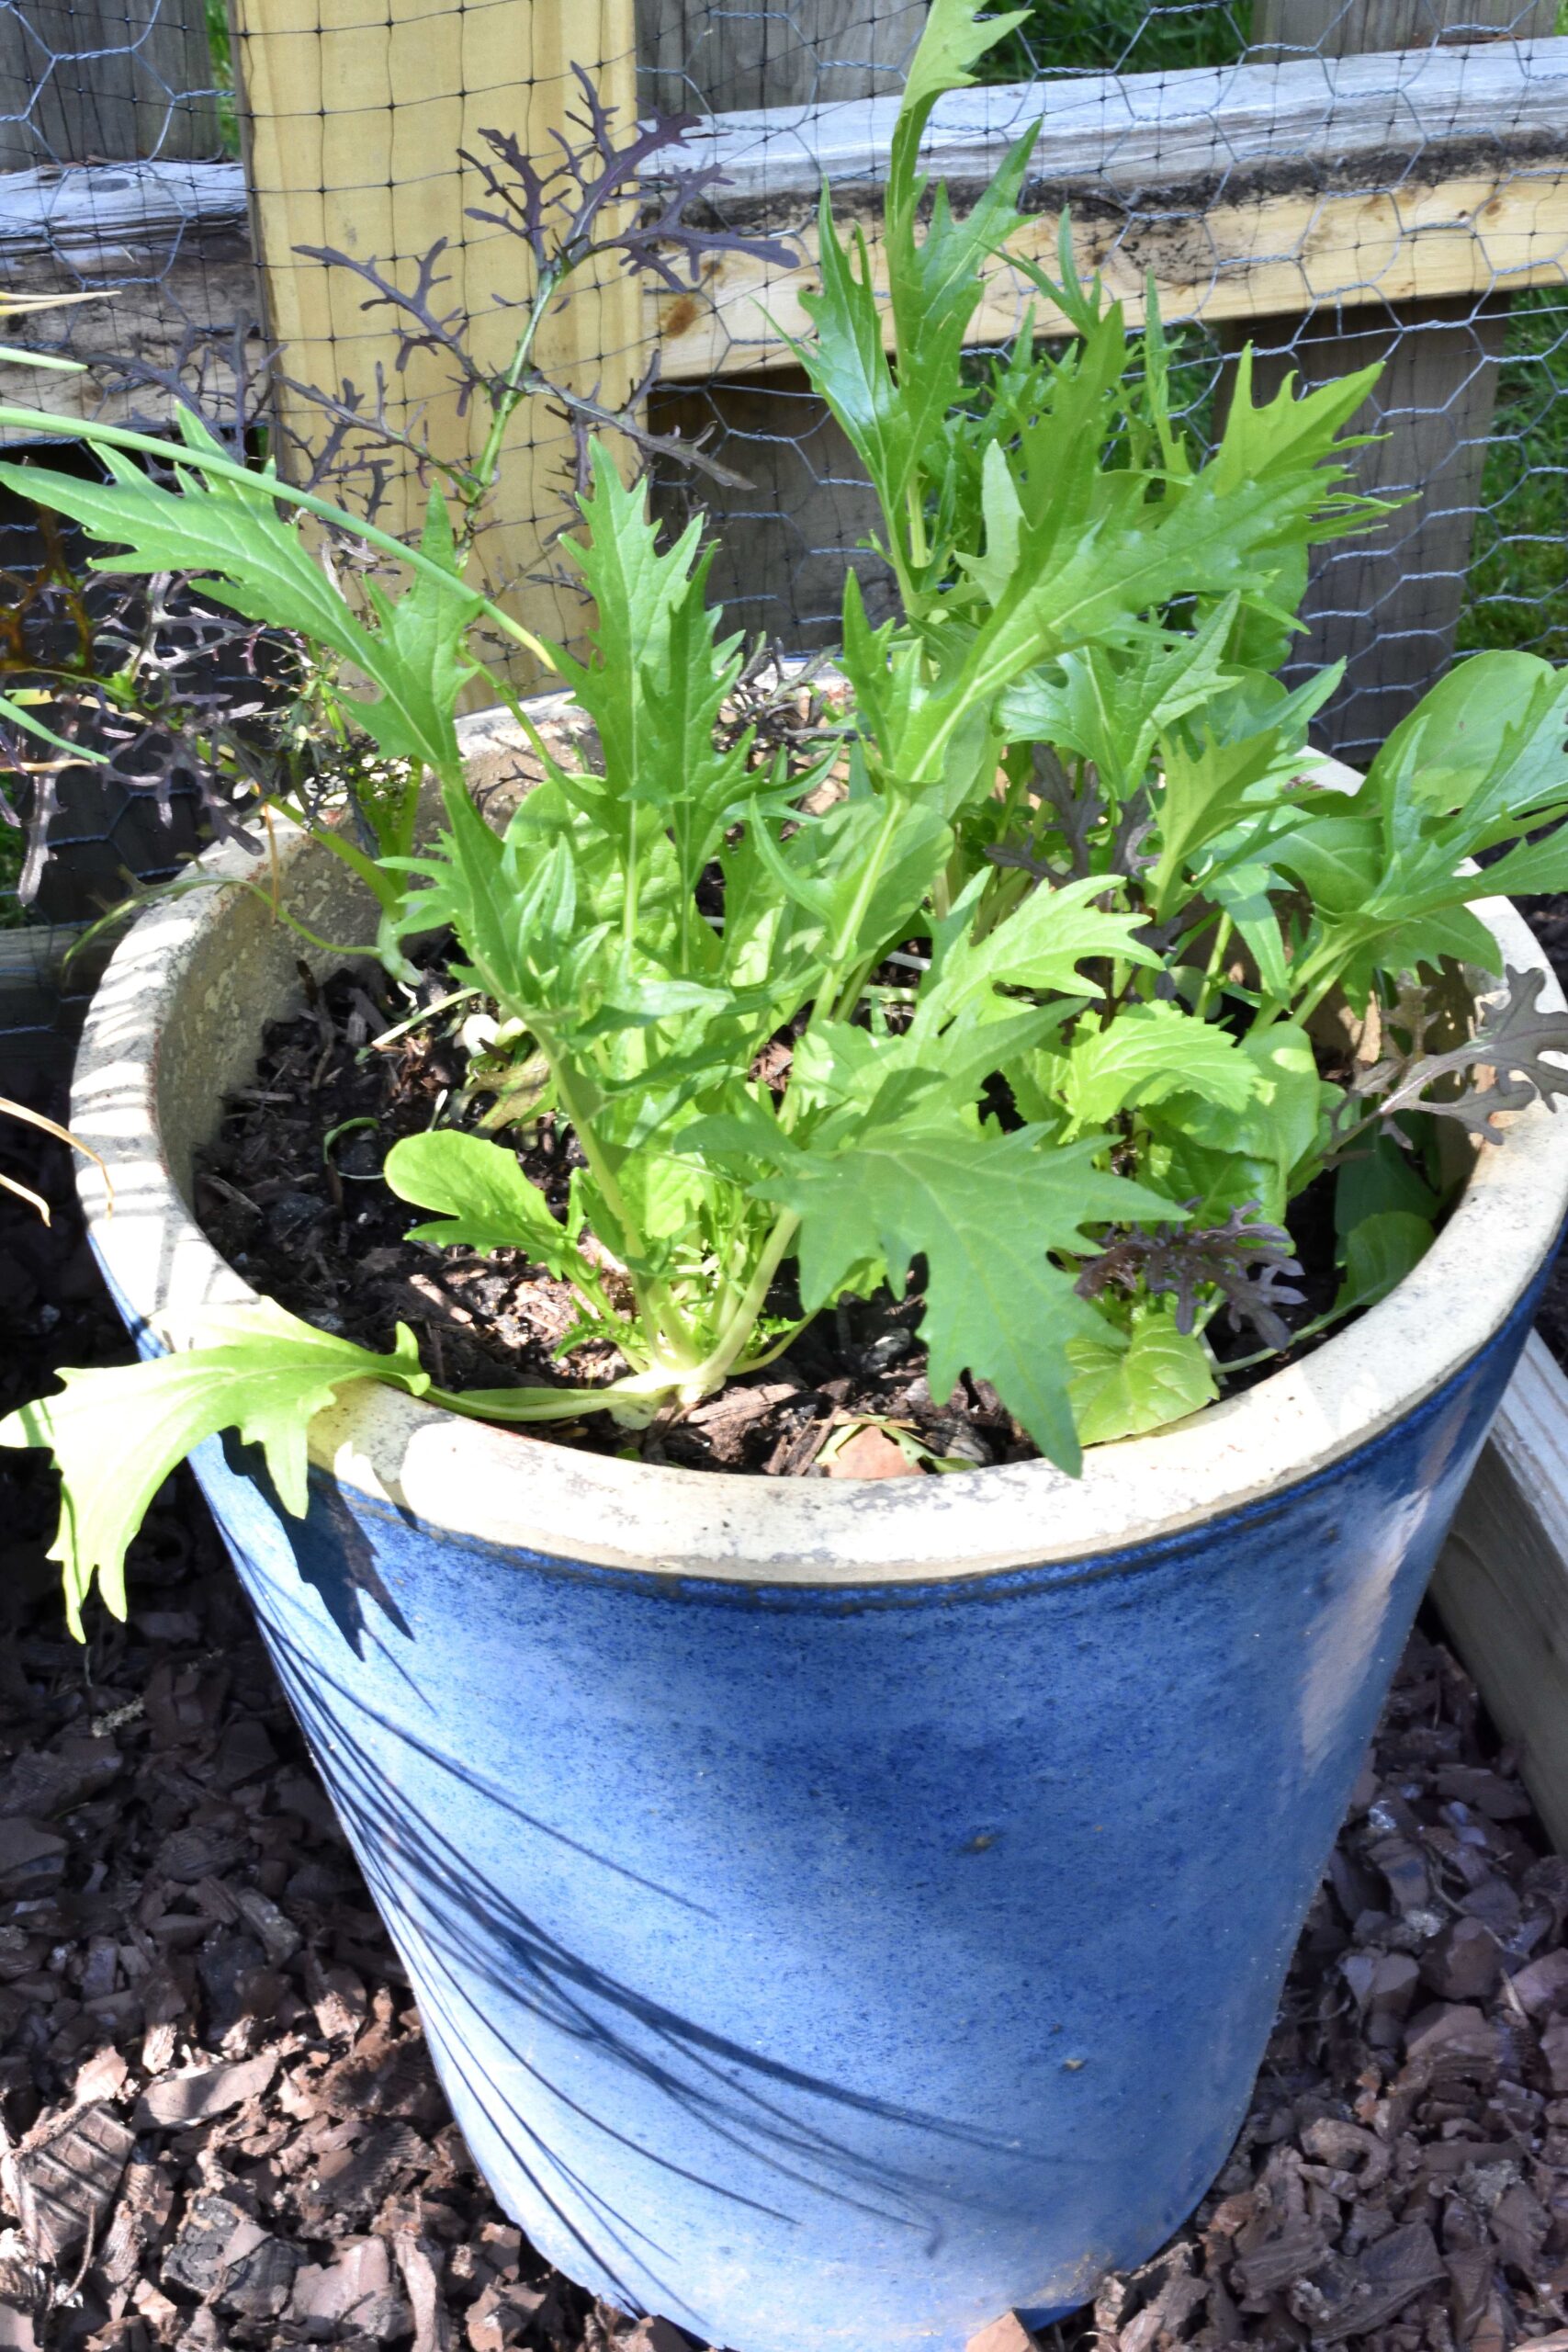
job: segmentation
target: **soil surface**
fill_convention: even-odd
[[[169,1482],[130,1556],[129,1626],[93,1608],[88,1648],[69,1641],[45,1548],[53,1521],[50,1475],[33,1457],[0,1456],[8,1549],[0,1613],[0,2345],[28,2352],[225,2352],[316,2344],[430,2352],[692,2352],[682,2330],[599,2305],[547,2267],[488,2198],[430,2071],[417,2013],[188,1476]],[[1507,1752],[1495,1747],[1469,1682],[1442,1647],[1418,1635],[1411,1646],[1296,1955],[1249,2117],[1213,2191],[1160,2256],[1044,2339],[1049,2352],[1216,2352],[1232,2344],[1292,2352],[1347,2344],[1376,2352],[1506,2352],[1526,2339],[1568,2352],[1568,1863],[1549,1853]],[[56,1363],[122,1360],[129,1351],[71,1216],[63,1154],[23,1146],[0,1133],[0,1159],[59,1204],[52,1231],[0,1194],[0,1411],[40,1389]],[[1010,2320],[985,2337],[986,2352],[1031,2352]]]
[[[418,1012],[378,973],[338,973],[297,1017],[269,1025],[254,1082],[230,1098],[220,1133],[198,1161],[196,1210],[213,1244],[260,1289],[306,1320],[385,1351],[400,1320],[412,1328],[426,1370],[446,1388],[595,1385],[626,1367],[604,1341],[553,1353],[577,1317],[572,1292],[517,1252],[437,1249],[404,1238],[429,1215],[397,1199],[378,1174],[392,1143],[468,1106],[482,1118],[502,1108],[474,1074],[465,1031],[471,1004],[445,1008],[454,984],[437,968],[420,985]],[[691,1467],[787,1476],[882,1476],[1033,1458],[1038,1450],[987,1383],[964,1378],[951,1398],[932,1398],[916,1336],[923,1302],[887,1295],[843,1303],[806,1328],[777,1362],[686,1412],[668,1411],[636,1437],[602,1414],[531,1428],[536,1438]],[[1331,1195],[1326,1184],[1292,1205],[1292,1236],[1301,1261],[1271,1295],[1283,1322],[1303,1322],[1331,1305],[1336,1287]],[[558,1211],[563,1210],[577,1147],[546,1114],[517,1156]],[[1224,1310],[1209,1329],[1216,1352],[1251,1361],[1261,1343]],[[793,1292],[781,1284],[768,1303],[782,1317],[799,1312]],[[1241,1386],[1278,1367],[1269,1357],[1235,1379]],[[515,1145],[517,1128],[496,1135]]]

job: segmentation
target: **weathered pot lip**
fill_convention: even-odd
[[[1126,1552],[1263,1500],[1341,1462],[1404,1418],[1465,1368],[1506,1322],[1550,1253],[1568,1209],[1568,1123],[1539,1104],[1511,1118],[1506,1148],[1483,1148],[1465,1195],[1425,1261],[1390,1297],[1306,1360],[1179,1425],[1091,1451],[1077,1481],[1041,1460],[907,1482],[782,1481],[622,1461],[460,1418],[369,1383],[350,1387],[311,1427],[311,1461],[365,1498],[466,1544],[649,1574],[764,1585],[836,1586],[938,1580]],[[78,1061],[72,1122],[108,1163],[119,1214],[106,1216],[102,1179],[86,1165],[80,1182],[93,1241],[124,1310],[138,1328],[164,1329],[174,1299],[252,1303],[257,1295],[197,1227],[162,1148],[157,1063],[193,942],[224,923],[231,894],[203,890],[149,909],[121,942],[89,1012]],[[1544,1005],[1565,1001],[1541,950],[1507,900],[1477,902],[1511,966],[1545,973]],[[241,851],[217,846],[201,862],[214,877],[256,871]],[[491,713],[466,724],[469,746],[492,746],[510,734]],[[285,864],[309,850],[297,837],[280,850]]]

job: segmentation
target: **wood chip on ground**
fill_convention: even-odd
[[[407,1985],[334,1822],[194,1487],[182,1475],[155,1504],[131,1560],[130,1623],[96,1612],[85,1654],[67,1638],[44,1552],[53,1507],[40,1464],[14,1455],[4,1465],[9,1554],[0,1647],[0,2352],[244,2352],[310,2344],[460,2352],[690,2352],[694,2340],[669,2322],[615,2312],[553,2274],[491,2201],[445,2107]],[[1105,2278],[1091,2307],[1045,2335],[1050,2352],[1307,2352],[1348,2343],[1369,2352],[1568,2352],[1568,1861],[1548,1850],[1507,1750],[1495,1745],[1468,1679],[1440,1645],[1415,1637],[1299,1945],[1249,2114],[1224,2168],[1192,2220],[1141,2270]],[[0,1246],[31,1278],[0,1298],[0,1412],[39,1385],[50,1363],[114,1360],[125,1348],[66,1213],[49,1229],[17,1216],[0,1224]],[[1027,2332],[1002,2313],[980,2344],[1025,2352]],[[65,1209],[63,1165],[51,1161],[51,1195]]]

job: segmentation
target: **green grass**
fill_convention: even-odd
[[[1490,446],[1486,456],[1466,597],[1456,650],[1465,652],[1492,648],[1529,648],[1558,662],[1568,661],[1568,288],[1537,288],[1514,296]]]
[[[992,78],[1008,81],[1035,73],[1057,74],[1075,71],[1155,72],[1222,64],[1238,59],[1246,50],[1250,22],[1250,0],[1167,0],[1153,6],[1149,0],[1034,0],[1030,21],[992,54]]]
[[[205,16],[218,102],[220,131],[223,154],[236,157],[240,152],[240,136],[235,104],[230,25],[227,0],[205,0]]]

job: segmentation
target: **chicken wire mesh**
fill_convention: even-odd
[[[1564,150],[1556,8],[1502,0],[1262,0],[1150,7],[1109,0],[1039,7],[996,54],[998,73],[1051,85],[1033,198],[1045,211],[1068,201],[1110,285],[1135,304],[1145,268],[1159,277],[1174,345],[1174,379],[1193,440],[1208,449],[1223,420],[1242,342],[1256,346],[1255,383],[1271,390],[1288,371],[1309,384],[1379,359],[1385,372],[1359,424],[1375,439],[1359,461],[1363,484],[1401,503],[1378,536],[1320,550],[1306,602],[1303,663],[1345,659],[1346,679],[1322,734],[1346,758],[1364,757],[1456,654],[1505,644],[1562,657],[1568,609],[1568,414],[1557,398],[1568,360],[1567,250],[1556,211]],[[857,548],[870,530],[870,499],[848,443],[797,373],[759,373],[754,321],[738,305],[732,349],[717,348],[713,381],[663,393],[665,423],[710,433],[712,448],[755,487],[726,500],[714,589],[746,624],[814,645],[831,641],[845,563],[877,569]],[[755,167],[738,123],[724,143],[741,166],[747,214],[788,235],[807,222],[810,197],[777,97],[755,121]],[[841,46],[821,51],[813,77],[796,12],[772,19],[778,52],[745,89],[842,87],[851,72]],[[1041,106],[1038,85],[965,100],[953,120],[990,126],[990,154]],[[862,50],[864,100],[894,80],[883,57]],[[833,175],[840,210],[864,211],[864,176]],[[1440,268],[1426,263],[1444,239],[1455,243]],[[747,18],[751,42],[766,51],[760,18]]]
[[[1050,102],[1030,198],[1045,231],[1069,202],[1085,254],[1135,307],[1148,269],[1161,280],[1182,407],[1196,443],[1213,444],[1248,337],[1264,383],[1386,362],[1368,413],[1363,480],[1404,503],[1377,539],[1323,549],[1308,594],[1303,660],[1348,662],[1325,740],[1347,757],[1363,756],[1454,656],[1496,644],[1568,656],[1568,264],[1562,195],[1568,166],[1568,42],[1558,39],[1554,0],[1041,0],[992,57],[995,85],[959,107],[973,156]],[[237,434],[272,417],[242,144],[262,202],[273,317],[309,346],[280,364],[367,402],[389,322],[365,313],[363,284],[323,312],[297,247],[351,225],[356,255],[408,280],[478,124],[533,90],[581,62],[624,102],[701,117],[692,151],[732,175],[706,199],[720,224],[797,241],[808,232],[818,170],[827,162],[840,207],[876,227],[879,138],[924,17],[923,0],[798,0],[770,9],[674,0],[532,13],[534,49],[520,58],[505,0],[431,9],[395,0],[288,19],[310,74],[278,46],[276,10],[239,11],[234,51],[255,119],[234,95],[228,17],[204,0],[0,0],[0,253],[7,288],[101,296],[29,323],[38,342],[96,363],[51,400],[153,422],[190,396]],[[803,650],[832,641],[847,564],[876,586],[869,493],[841,433],[805,386],[763,311],[791,315],[792,289],[719,267],[697,295],[580,305],[572,330],[580,381],[617,399],[637,385],[649,342],[662,339],[665,375],[641,411],[660,435],[698,440],[744,487],[655,462],[656,497],[670,516],[705,503],[720,540],[713,584],[740,627]],[[79,917],[126,886],[174,871],[201,830],[195,779],[164,772],[160,795],[78,770],[63,783],[51,877],[27,910],[17,896],[16,835],[0,829],[0,926]],[[0,512],[0,565],[14,612],[44,555],[34,515]],[[541,546],[567,512],[536,464],[512,520]],[[466,258],[453,299],[470,320],[504,310],[507,293]],[[437,351],[422,382],[397,379],[399,425],[452,395]],[[367,169],[352,126],[378,109],[390,128]],[[7,398],[38,394],[0,366]]]

